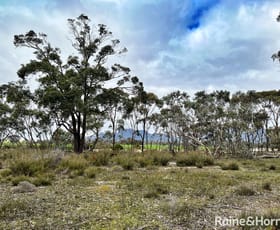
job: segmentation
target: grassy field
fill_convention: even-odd
[[[215,160],[193,153],[188,156],[181,154],[175,158],[167,153],[123,154],[111,157],[108,153],[88,153],[81,156],[71,155],[64,156],[60,153],[9,150],[0,152],[1,165],[0,174],[0,229],[129,229],[178,229],[226,229],[215,225],[215,216],[232,217],[257,216],[276,217],[280,218],[280,208],[279,204],[280,190],[280,159],[249,160]],[[20,191],[20,181],[28,181],[37,186],[32,192]],[[255,229],[249,226],[242,229]],[[275,229],[270,226],[265,229]]]

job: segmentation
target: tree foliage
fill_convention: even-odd
[[[60,48],[55,48],[48,42],[46,34],[41,33],[37,33],[31,30],[25,34],[14,35],[14,43],[16,47],[26,47],[34,50],[35,59],[26,64],[22,65],[18,71],[18,75],[21,79],[25,79],[30,75],[36,75],[38,78],[39,86],[35,93],[38,105],[50,114],[56,122],[57,126],[62,126],[73,135],[74,147],[74,152],[82,152],[84,147],[89,117],[99,112],[100,104],[107,103],[103,99],[108,90],[106,83],[116,80],[116,85],[112,88],[126,89],[125,84],[130,81],[130,69],[119,64],[108,65],[108,58],[122,53],[127,49],[120,49],[119,46],[120,41],[112,38],[112,34],[105,25],[101,24],[97,25],[96,29],[90,26],[90,20],[87,16],[82,14],[75,19],[67,19],[72,37],[72,45],[77,55],[69,55],[66,61],[62,59]],[[132,78],[134,84],[138,84],[138,78]]]

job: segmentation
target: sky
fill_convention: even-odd
[[[198,91],[228,90],[232,92],[252,90],[271,90],[280,88],[280,63],[272,61],[271,55],[280,49],[280,23],[275,21],[280,11],[280,0],[274,0],[39,0],[0,0],[0,84],[18,80],[16,72],[22,64],[26,63],[34,57],[31,50],[24,48],[15,48],[13,44],[13,35],[24,33],[32,29],[37,32],[42,32],[48,35],[48,39],[53,46],[60,47],[64,55],[75,54],[71,47],[69,29],[67,22],[67,18],[76,18],[82,13],[87,15],[91,20],[92,25],[106,24],[113,34],[114,38],[120,39],[122,45],[128,49],[127,53],[118,57],[118,62],[130,68],[131,74],[139,77],[144,84],[146,90],[153,92],[161,96],[176,90],[182,90],[191,95]]]

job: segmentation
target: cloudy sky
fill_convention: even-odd
[[[274,0],[116,0],[0,0],[0,84],[17,80],[16,72],[21,63],[25,63],[33,57],[31,50],[13,47],[13,35],[23,33],[31,29],[48,34],[49,40],[54,46],[61,47],[63,52],[67,55],[72,53],[69,37],[69,30],[67,26],[67,19],[76,17],[83,13],[89,16],[94,24],[105,23],[113,33],[114,37],[120,39],[122,45],[128,49],[128,54],[119,57],[119,63],[126,65],[131,68],[132,74],[138,76],[144,83],[146,90],[162,95],[177,89],[183,90],[191,94],[199,90],[206,90],[210,91],[224,89],[234,92],[240,90],[267,90],[280,88],[280,64],[271,62],[270,56],[280,48],[280,24],[275,20],[280,10],[280,0]]]

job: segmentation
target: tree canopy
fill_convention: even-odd
[[[35,58],[28,63],[22,65],[18,72],[18,76],[22,79],[26,79],[31,75],[36,75],[40,86],[35,91],[35,99],[39,107],[51,115],[58,127],[62,126],[73,135],[75,152],[82,152],[84,148],[85,140],[89,118],[100,112],[100,104],[106,103],[108,100],[103,100],[108,91],[107,83],[116,79],[116,84],[111,88],[124,90],[129,88],[125,85],[130,82],[130,86],[139,84],[138,78],[130,76],[130,69],[119,64],[108,65],[108,58],[122,53],[127,50],[119,48],[120,41],[117,39],[113,39],[112,34],[105,25],[99,24],[95,27],[90,27],[90,19],[85,15],[82,14],[75,19],[67,19],[72,37],[72,45],[77,55],[69,55],[66,61],[61,58],[61,50],[52,46],[47,39],[47,35],[43,33],[37,33],[32,30],[24,34],[14,35],[14,45],[17,47],[26,47],[34,50]]]

